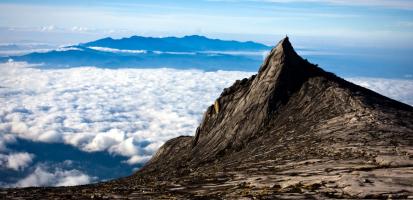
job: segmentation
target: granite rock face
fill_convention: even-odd
[[[323,70],[303,59],[295,51],[286,37],[272,50],[259,70],[258,74],[242,80],[238,80],[230,87],[225,89],[217,100],[207,109],[194,137],[186,136],[175,138],[165,143],[147,164],[140,170],[131,176],[108,182],[83,186],[69,187],[12,189],[0,191],[0,197],[17,198],[45,197],[62,198],[72,197],[77,198],[92,198],[187,199],[201,198],[210,199],[231,199],[318,198],[413,198],[413,108],[364,88],[353,84]]]

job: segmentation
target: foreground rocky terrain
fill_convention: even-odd
[[[286,37],[272,50],[257,74],[247,79],[236,81],[233,86],[225,89],[217,100],[207,109],[194,137],[184,136],[172,139],[163,145],[150,161],[140,170],[131,176],[103,183],[71,187],[6,189],[0,190],[0,197],[12,199],[34,198],[39,199],[51,198],[56,199],[217,199],[290,199],[304,198],[308,199],[341,198],[390,198],[413,199],[413,108],[351,83],[321,69],[298,56]]]

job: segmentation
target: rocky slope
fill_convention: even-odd
[[[259,70],[258,74],[246,79],[236,81],[233,86],[225,89],[217,100],[207,109],[194,137],[182,136],[168,141],[142,169],[129,177],[104,183],[73,187],[12,189],[0,191],[0,196],[12,198],[52,197],[57,198],[133,198],[142,199],[163,198],[192,199],[196,198],[221,199],[259,198],[263,199],[290,198],[413,198],[413,108],[346,81],[330,73],[326,72],[298,56],[286,37],[272,50]]]

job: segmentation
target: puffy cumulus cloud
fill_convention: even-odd
[[[16,135],[11,133],[0,131],[0,170],[3,169],[9,169],[17,171],[22,170],[29,166],[33,161],[33,159],[35,155],[25,152],[14,152],[11,150],[7,148],[7,145],[11,143],[15,143],[16,141]],[[11,130],[9,126],[5,126],[2,122],[0,117],[0,130]]]
[[[111,129],[110,131],[97,133],[90,142],[86,145],[84,149],[90,151],[102,151],[108,149],[108,148],[121,143],[124,141],[125,134],[124,132],[117,129]],[[122,152],[122,150],[121,150],[117,152]]]
[[[39,165],[33,172],[26,177],[20,180],[16,183],[10,186],[13,187],[21,187],[44,186],[70,186],[86,184],[90,183],[93,179],[93,178],[77,170],[63,170],[58,168],[53,171],[49,171],[46,167]]]
[[[37,69],[24,63],[14,62],[0,64],[0,138],[0,148],[13,139],[10,135],[9,141],[1,138],[6,134],[35,141],[67,143],[87,152],[103,151],[128,157],[124,162],[131,165],[146,162],[166,140],[181,135],[193,135],[195,130],[201,119],[203,111],[218,97],[224,87],[228,87],[237,79],[248,77],[253,74],[249,72],[229,72],[225,71],[207,72],[196,70],[152,69],[104,69],[89,67],[62,69]],[[349,80],[395,99],[413,104],[413,80],[399,80],[364,78],[349,78]]]
[[[144,163],[148,161],[151,157],[152,156],[143,156],[135,155],[133,156],[125,162],[131,165],[137,164],[140,163]]]
[[[15,170],[21,170],[29,166],[32,161],[35,155],[24,152],[18,152],[20,153],[1,154],[0,155],[0,167]]]
[[[203,111],[218,97],[224,87],[230,86],[235,80],[250,76],[249,72],[205,72],[197,70],[153,69],[102,69],[91,67],[41,70],[20,62],[0,63],[0,134],[11,134],[18,137],[35,141],[48,142],[58,142],[70,144],[84,151],[106,151],[110,153],[129,157],[125,162],[131,164],[146,162],[150,157],[166,140],[181,135],[192,135],[201,119]]]

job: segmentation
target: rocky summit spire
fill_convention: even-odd
[[[298,56],[291,44],[288,37],[286,37],[278,43],[270,52],[268,56],[266,58],[263,65],[260,68],[258,74],[265,73],[263,72],[269,69],[267,68],[273,66],[277,66],[277,64],[280,64],[287,59],[297,59]]]
[[[276,109],[273,106],[286,102],[290,94],[291,94],[301,86],[304,81],[313,76],[319,75],[322,71],[321,69],[310,63],[299,56],[295,51],[290,42],[288,37],[286,37],[275,46],[269,54],[260,68],[255,83],[257,92],[262,92],[266,94],[271,102],[270,108]],[[263,89],[257,89],[262,87]]]
[[[287,103],[291,95],[298,91],[303,83],[309,78],[323,72],[322,70],[306,61],[296,54],[287,36],[277,44],[271,51],[260,68],[258,74],[246,79],[239,81],[229,88],[225,89],[221,96],[216,100],[215,105],[220,105],[220,113],[212,112],[212,106],[207,110],[203,121],[197,131],[194,142],[192,153],[194,162],[199,159],[206,160],[204,159],[213,158],[217,155],[234,148],[238,148],[251,138],[256,137],[264,126],[269,123],[281,106]],[[215,148],[206,150],[205,146],[214,146]]]

